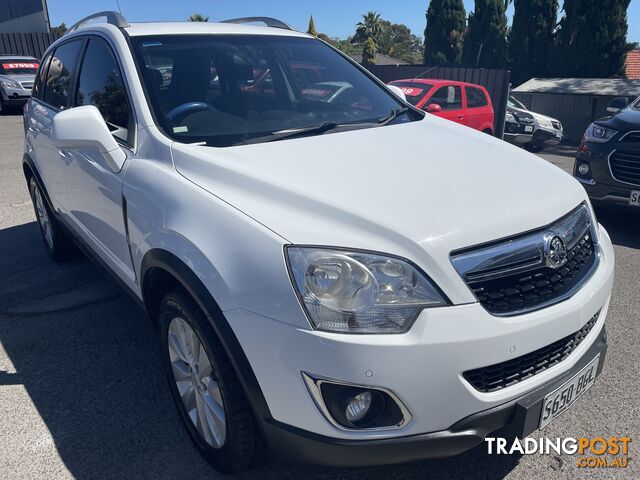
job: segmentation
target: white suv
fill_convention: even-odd
[[[501,428],[523,436],[553,420],[591,386],[602,368],[606,346],[605,321],[612,288],[614,257],[610,239],[595,218],[584,189],[569,175],[542,160],[494,138],[417,111],[360,66],[321,41],[267,18],[239,19],[221,23],[129,23],[117,13],[104,12],[79,23],[47,50],[26,110],[24,170],[46,246],[55,259],[64,259],[76,243],[97,259],[145,309],[158,327],[171,393],[197,448],[221,471],[236,471],[250,466],[264,447],[298,461],[345,466],[382,464],[453,455],[477,445],[487,435]],[[260,20],[268,26],[241,25]]]

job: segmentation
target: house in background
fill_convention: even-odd
[[[380,53],[376,53],[375,65],[408,65],[408,63],[398,59]],[[363,64],[363,53],[357,53],[349,55],[353,60],[360,64]]]
[[[560,120],[564,128],[565,140],[576,143],[580,141],[588,125],[594,120],[609,115],[606,109],[612,99],[618,97],[626,97],[632,100],[640,95],[640,80],[620,79],[559,78],[545,79],[534,79],[530,80],[511,91],[516,98],[531,110]]]
[[[626,78],[629,79],[640,80],[640,49],[636,49],[629,52],[627,54],[625,65]]]

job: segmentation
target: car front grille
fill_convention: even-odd
[[[32,89],[33,87],[34,82],[22,82],[21,85],[23,88],[28,89]]]
[[[593,236],[590,210],[583,204],[569,214],[548,226],[533,232],[505,239],[488,245],[475,247],[452,253],[451,260],[454,267],[474,294],[480,304],[491,314],[501,316],[516,315],[543,308],[567,299],[585,283],[595,268],[598,258]]]
[[[628,143],[640,143],[640,131],[632,131],[626,134],[625,134],[621,140],[621,142]]]
[[[464,372],[463,376],[476,390],[487,393],[504,389],[530,378],[566,360],[587,337],[597,322],[600,315],[599,311],[577,332],[561,339],[551,344],[530,353],[505,362]]]
[[[609,159],[612,177],[616,180],[635,185],[640,185],[640,152],[634,152],[616,151],[611,154]]]
[[[594,264],[596,258],[593,243],[589,233],[568,252],[566,265],[556,270],[545,266],[523,274],[504,276],[497,279],[470,284],[472,290],[481,304],[491,313],[508,313],[514,310],[530,309],[562,295],[579,285]]]

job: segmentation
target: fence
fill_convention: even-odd
[[[53,33],[0,33],[0,55],[19,55],[30,56],[41,59],[44,53],[51,43],[58,39],[61,35]]]
[[[495,113],[494,128],[495,136],[499,138],[503,137],[507,102],[509,93],[510,71],[504,70],[458,67],[436,67],[430,68],[423,65],[371,65],[366,67],[380,79],[386,83],[395,80],[413,78],[417,77],[426,78],[442,79],[467,82],[484,86],[490,95]]]

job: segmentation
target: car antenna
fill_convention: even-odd
[[[122,15],[122,11],[120,5],[119,0],[115,0],[118,8],[119,13]]]
[[[418,75],[413,78],[416,79],[420,78],[428,73],[429,73],[435,69],[439,67],[436,66],[433,66],[424,71]]]

